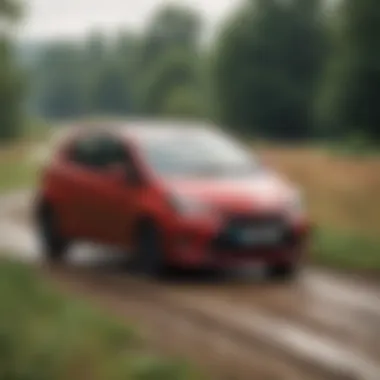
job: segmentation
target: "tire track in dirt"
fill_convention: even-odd
[[[232,349],[239,358],[251,359],[245,363],[245,370],[252,376],[254,370],[259,368],[274,379],[377,379],[377,369],[371,367],[371,363],[362,362],[361,358],[343,351],[345,349],[335,347],[333,342],[323,342],[316,337],[310,346],[310,335],[296,328],[292,329],[288,326],[263,315],[258,310],[255,314],[250,311],[245,314],[218,301],[210,304],[209,300],[205,303],[199,299],[192,299],[186,296],[180,299],[160,284],[116,274],[107,274],[102,271],[83,268],[63,267],[53,269],[50,273],[62,283],[70,284],[73,289],[84,288],[95,301],[100,298],[113,300],[117,307],[128,309],[131,298],[140,305],[146,318],[155,320],[160,314],[165,313],[169,318],[166,322],[166,331],[177,328],[180,323],[180,331],[175,339],[190,333],[185,328],[190,328],[192,338],[206,340],[208,346],[218,346],[213,348],[214,354],[223,350],[227,352]],[[252,353],[259,354],[261,366],[254,360],[255,366],[248,370],[252,363]],[[219,339],[210,339],[210,334]],[[220,340],[225,342],[219,347]],[[317,352],[317,340],[320,346]],[[203,345],[200,349],[205,350]]]
[[[325,299],[313,296],[308,290],[303,280],[295,284],[268,285],[260,286],[256,285],[227,288],[220,291],[218,289],[199,292],[199,297],[209,297],[208,293],[214,293],[212,299],[219,299],[232,305],[236,308],[252,309],[253,314],[258,309],[272,316],[280,316],[291,324],[295,324],[304,328],[313,330],[321,336],[327,338],[332,338],[348,346],[355,347],[360,351],[365,353],[375,361],[380,361],[380,317],[370,310],[348,307],[333,302],[329,299]],[[194,289],[189,292],[195,293]]]
[[[233,281],[206,284],[194,282],[175,281],[158,283],[132,277],[124,271],[120,272],[121,261],[117,257],[113,263],[108,255],[100,248],[100,260],[96,259],[96,252],[91,248],[87,251],[80,247],[72,256],[71,265],[43,271],[73,290],[82,290],[85,296],[105,304],[109,302],[124,315],[134,316],[151,327],[150,334],[155,335],[159,344],[174,345],[179,350],[191,351],[201,361],[212,356],[211,362],[231,375],[241,373],[236,379],[250,378],[260,372],[261,379],[321,379],[380,380],[380,371],[378,364],[380,360],[380,302],[379,291],[376,287],[353,281],[348,278],[337,278],[319,271],[307,270],[298,281],[292,284],[270,284],[257,282]],[[6,200],[0,198],[0,244],[20,257],[38,263],[40,259],[37,241],[27,221],[22,224],[19,218],[26,204],[25,195]],[[175,337],[174,342],[164,341],[164,330],[168,336]],[[16,202],[18,206],[16,215],[12,206]]]

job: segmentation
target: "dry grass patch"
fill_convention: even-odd
[[[369,157],[342,157],[322,149],[305,148],[264,147],[258,149],[267,162],[297,184],[303,189],[312,218],[316,222],[318,229],[314,237],[313,252],[314,262],[337,268],[356,269],[379,273],[380,269],[380,158],[375,156]]]
[[[324,226],[350,231],[374,237],[380,237],[380,157],[342,157],[334,155],[323,150],[299,148],[264,148],[262,153],[266,160],[290,179],[302,187],[312,216],[317,223]]]

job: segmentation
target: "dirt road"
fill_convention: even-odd
[[[307,268],[297,282],[289,284],[270,284],[253,275],[232,274],[228,279],[212,275],[203,276],[199,275],[184,276],[157,283],[132,276],[122,268],[120,255],[100,247],[78,246],[71,252],[68,264],[59,268],[43,268],[43,272],[58,280],[64,289],[81,293],[113,311],[126,317],[142,322],[148,337],[161,348],[186,354],[218,373],[218,378],[233,379],[300,379],[304,380],[325,379],[380,380],[380,288],[366,281]],[[27,191],[0,198],[0,248],[8,250],[17,258],[39,263],[41,259],[36,238],[28,216],[31,197]]]

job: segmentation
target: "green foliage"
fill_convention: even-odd
[[[327,147],[332,154],[340,156],[362,158],[370,156],[378,156],[380,152],[378,144],[374,141],[372,141],[366,133],[358,128],[358,132],[354,131],[349,134],[347,134],[345,138],[340,140],[330,140],[323,146]]]
[[[242,130],[261,135],[285,139],[295,139],[308,137],[312,135],[311,105],[315,89],[315,84],[321,68],[325,46],[325,42],[323,24],[319,22],[320,10],[320,1],[293,1],[282,2],[275,0],[257,0],[249,2],[230,20],[219,38],[219,44],[216,54],[215,71],[218,101],[221,120],[226,124],[236,125]]]
[[[187,115],[188,113],[199,115],[199,108],[196,104],[202,91],[199,80],[199,46],[200,26],[201,22],[199,16],[190,9],[178,6],[168,6],[161,9],[153,18],[148,28],[147,33],[143,36],[139,58],[140,75],[137,86],[139,90],[137,101],[141,113],[153,115],[166,114],[176,115],[181,114]],[[182,99],[174,100],[173,96],[181,95]],[[191,95],[194,99],[188,99]]]
[[[11,42],[5,37],[0,37],[0,142],[12,140],[19,135],[22,126],[21,105],[23,90],[22,78],[19,71],[16,67],[13,60],[13,52]]]
[[[380,86],[380,53],[379,49],[380,29],[380,9],[376,0],[345,0],[341,5],[335,19],[337,27],[334,40],[335,44],[332,57],[326,75],[320,101],[321,105],[322,119],[327,130],[333,130],[339,135],[349,134],[355,131],[362,131],[371,138],[380,141],[380,112],[377,99]]]
[[[76,118],[94,114],[118,114],[123,115],[130,114],[133,110],[134,78],[133,80],[135,65],[133,59],[136,47],[133,36],[124,33],[118,37],[115,43],[107,39],[100,34],[94,32],[84,43],[64,42],[54,42],[44,47],[36,62],[31,69],[32,80],[30,97],[36,99],[33,104],[39,114],[51,118]]]
[[[102,114],[109,115],[121,115],[130,112],[131,108],[131,98],[125,85],[126,81],[125,74],[122,68],[114,64],[110,64],[103,67],[100,72],[98,72],[93,80],[93,86],[90,90],[90,96],[91,101],[90,108]]]
[[[213,49],[201,44],[203,22],[199,14],[193,9],[177,5],[165,5],[156,12],[140,34],[125,30],[112,39],[95,32],[84,42],[56,42],[44,48],[44,54],[36,53],[36,49],[32,49],[38,60],[29,60],[31,89],[27,105],[39,115],[55,118],[76,118],[91,115],[140,115],[207,116],[235,129],[241,135],[288,141],[318,139],[334,141],[352,140],[351,135],[363,134],[361,150],[366,150],[365,141],[373,140],[370,145],[376,145],[380,139],[380,112],[377,106],[377,93],[380,86],[380,55],[378,47],[380,36],[380,9],[375,0],[343,0],[336,2],[325,0],[246,0],[224,26]],[[2,110],[4,137],[11,138],[17,133],[20,99],[20,76],[12,63],[7,63],[5,69],[0,66],[0,97]],[[18,13],[11,0],[0,0],[0,10],[9,17]]]
[[[29,188],[34,184],[37,177],[38,169],[37,163],[30,159],[30,154],[29,150],[25,151],[21,149],[14,152],[4,153],[0,156],[0,193],[22,188]]]
[[[80,49],[76,46],[70,43],[60,42],[47,46],[41,58],[37,63],[37,67],[34,73],[35,77],[35,81],[38,81],[38,94],[40,106],[44,111],[44,115],[48,117],[76,117],[84,113],[87,107],[86,90],[87,72],[85,68],[86,63]]]
[[[5,20],[10,21],[8,20],[12,21],[16,20],[20,17],[21,13],[21,4],[19,0],[0,0],[0,22]]]
[[[162,115],[167,115],[176,117],[181,118],[196,118],[205,113],[198,92],[189,86],[175,87],[172,92],[167,96],[162,107],[161,112]]]
[[[197,13],[185,7],[177,6],[167,6],[159,10],[154,16],[144,32],[139,36],[127,31],[122,32],[114,38],[107,38],[99,33],[92,33],[84,43],[59,41],[46,46],[31,69],[32,82],[30,96],[34,101],[29,102],[41,115],[53,118],[76,118],[88,115],[112,115],[154,114],[168,113],[163,108],[167,102],[166,98],[177,92],[176,87],[189,86],[188,94],[195,91],[193,104],[201,92],[198,69],[199,65],[199,52],[200,18]],[[194,106],[191,113],[197,113]]]
[[[142,37],[141,47],[139,60],[139,64],[142,69],[146,69],[151,67],[167,53],[174,49],[180,48],[186,51],[193,52],[197,51],[201,29],[201,21],[199,15],[189,8],[181,6],[168,5],[163,7],[154,15],[147,28],[146,32]]]
[[[179,360],[170,360],[145,353],[145,345],[133,329],[127,327],[120,322],[90,308],[78,300],[58,295],[52,287],[26,266],[3,260],[0,263],[0,301],[2,308],[0,323],[0,379],[15,380],[81,380],[85,379],[100,380],[104,379],[115,380],[182,380],[200,378],[192,373],[187,365]]]
[[[313,249],[313,259],[315,263],[321,264],[336,268],[345,269],[354,269],[371,270],[375,271],[380,269],[380,240],[366,237],[358,234],[333,230],[324,228],[318,230],[315,237]]]
[[[17,0],[0,0],[0,26],[1,30],[0,41],[0,142],[12,140],[20,134],[20,130],[22,126],[22,119],[21,106],[23,91],[22,76],[14,62],[12,41],[7,32],[19,18],[21,14],[21,3]]]
[[[197,79],[194,62],[195,57],[191,56],[185,51],[179,49],[175,50],[173,49],[160,59],[156,61],[152,68],[147,73],[141,84],[141,89],[139,102],[142,112],[155,115],[165,113],[169,110],[164,108],[168,101],[167,98],[176,93],[176,89],[186,87],[194,87],[197,83]],[[194,96],[198,95],[195,91]]]

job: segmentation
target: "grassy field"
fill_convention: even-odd
[[[54,290],[51,284],[42,279],[28,267],[21,264],[0,259],[0,303],[1,307],[0,330],[0,379],[35,380],[98,380],[184,380],[199,379],[199,375],[180,359],[172,359],[150,353],[149,349],[133,328],[126,327],[121,321],[115,320],[79,300],[63,296]]]
[[[7,147],[0,150],[0,193],[8,192],[14,189],[25,188],[33,186],[36,179],[39,167],[36,161],[32,159],[33,146],[29,143],[20,143],[15,147]]]

